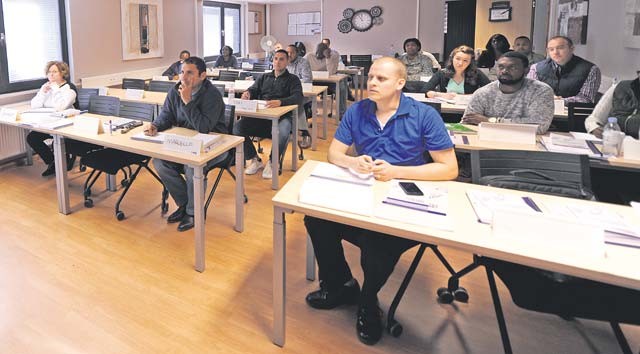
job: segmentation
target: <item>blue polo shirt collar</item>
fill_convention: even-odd
[[[401,93],[399,105],[395,113],[389,120],[387,124],[393,120],[404,116],[408,116],[413,108],[412,104],[403,93]],[[369,117],[377,122],[376,114],[375,113],[377,108],[377,104],[372,101],[372,104],[368,108],[368,113],[367,111]]]

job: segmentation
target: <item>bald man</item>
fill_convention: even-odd
[[[406,96],[402,92],[407,76],[405,65],[397,59],[386,57],[374,61],[368,76],[368,99],[357,102],[347,110],[329,148],[328,159],[331,163],[363,173],[372,173],[377,180],[386,181],[393,179],[434,180],[450,180],[456,178],[458,170],[452,143],[440,115],[431,107]],[[402,253],[418,243],[414,241],[307,216],[304,222],[312,241],[319,268],[320,289],[307,295],[306,300],[309,306],[318,309],[331,309],[344,304],[358,304],[356,329],[359,338],[364,344],[374,345],[382,336],[382,313],[378,305],[377,293],[385,283]],[[361,248],[361,264],[364,275],[362,291],[351,273],[343,252],[342,239]],[[354,144],[358,157],[347,156],[347,150]],[[429,161],[425,159],[425,151],[430,155]]]

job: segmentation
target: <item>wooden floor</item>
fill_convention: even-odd
[[[359,353],[501,353],[501,343],[484,273],[480,269],[461,280],[472,296],[469,304],[439,305],[436,301],[435,290],[446,283],[447,273],[431,253],[427,253],[397,313],[398,320],[404,324],[404,333],[398,339],[386,334],[375,347],[360,344],[355,334],[355,306],[328,311],[313,310],[305,305],[304,295],[318,286],[304,278],[305,234],[301,215],[288,216],[287,341],[284,348],[275,347],[270,340],[272,317],[272,215],[270,182],[257,175],[246,178],[247,203],[244,233],[233,232],[233,183],[226,175],[208,215],[206,252],[207,268],[203,274],[194,271],[193,232],[178,233],[175,224],[168,225],[160,212],[160,185],[146,173],[142,173],[121,206],[128,218],[118,223],[113,210],[118,194],[105,191],[103,182],[93,191],[95,206],[91,209],[84,208],[81,189],[86,174],[74,169],[70,176],[72,214],[65,216],[58,213],[54,179],[39,176],[45,166],[37,158],[33,166],[6,165],[0,171],[0,353]],[[524,311],[514,306],[506,290],[500,287],[513,346],[516,353],[620,353],[615,339],[607,323],[581,320],[568,322],[557,317]],[[380,296],[382,308],[386,310],[414,254],[415,249],[405,254]],[[471,255],[444,248],[446,256],[458,270],[471,260]],[[362,279],[357,249],[346,245],[347,255],[356,277]],[[325,160],[328,142],[321,140],[318,151],[305,150],[306,159]],[[622,326],[634,349],[640,348],[640,328]],[[291,171],[284,171],[284,183],[293,175]],[[290,159],[285,159],[285,167],[290,168]],[[330,132],[335,131],[335,124],[330,123]]]

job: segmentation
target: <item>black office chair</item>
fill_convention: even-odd
[[[137,89],[144,90],[145,88],[145,80],[142,79],[124,78],[122,80],[122,88],[125,89]]]
[[[350,65],[355,66],[364,67],[364,76],[368,75],[369,70],[372,64],[372,55],[368,54],[370,55],[351,55],[350,58]]]
[[[592,112],[595,106],[594,104],[588,103],[570,102],[567,104],[568,110],[568,119],[567,123],[568,127],[568,131],[582,132],[586,132],[585,124],[584,123],[586,119]]]
[[[248,72],[241,72],[239,78],[239,80],[244,80],[248,78],[249,77],[253,78],[254,81],[258,81],[257,80],[264,75],[264,72],[247,71]]]
[[[270,69],[271,66],[270,63],[255,63],[254,62],[252,71],[260,72],[261,71],[263,72]]]
[[[219,76],[218,80],[223,81],[233,81],[238,80],[239,76],[239,72],[237,71],[226,70],[222,70],[219,72]]]
[[[87,110],[89,109],[89,105],[90,97],[93,96],[98,96],[99,94],[99,89],[95,88],[80,88],[77,91],[78,110]]]
[[[175,82],[167,81],[151,80],[149,84],[149,86],[148,91],[157,92],[166,92],[168,93],[176,84]]]
[[[222,97],[225,97],[225,85],[223,84],[214,84],[213,86],[219,91]]]
[[[121,221],[125,218],[125,214],[120,209],[121,202],[138,175],[141,169],[144,168],[151,173],[154,178],[163,186],[161,211],[164,213],[168,210],[168,205],[166,201],[168,194],[167,190],[156,172],[149,168],[150,157],[128,152],[108,148],[91,152],[82,157],[81,162],[84,165],[93,169],[87,178],[84,184],[84,203],[85,207],[89,208],[93,207],[93,201],[90,197],[92,193],[91,188],[103,172],[112,175],[116,175],[118,171],[122,171],[124,175],[121,184],[124,189],[118,199],[115,206],[115,213],[117,220]],[[118,113],[122,116],[127,118],[144,120],[148,121],[152,121],[155,108],[152,104],[123,101],[118,107]],[[138,166],[135,170],[130,169],[132,165]]]
[[[349,65],[348,62],[347,55],[340,55],[342,63],[346,66]]]
[[[120,105],[120,99],[116,97],[106,96],[90,96],[89,105],[88,111],[95,114],[117,116],[119,115]]]

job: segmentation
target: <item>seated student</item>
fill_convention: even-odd
[[[181,67],[180,81],[169,91],[161,111],[156,119],[151,123],[147,123],[144,128],[144,133],[151,136],[175,126],[196,130],[201,133],[228,133],[224,118],[225,107],[221,94],[206,77],[206,66],[204,60],[198,57],[191,57],[186,59]],[[193,168],[183,164],[157,159],[152,159],[155,169],[178,207],[167,219],[168,223],[179,223],[177,230],[182,232],[193,228],[194,222]],[[206,166],[212,166],[225,158],[227,154],[222,154],[209,162]]]
[[[329,38],[323,38],[321,42],[322,43],[324,44],[330,49],[331,53],[331,57],[335,57],[334,56],[338,58],[338,62],[341,62],[341,57],[339,53],[339,52],[334,49],[331,48],[331,42]],[[344,62],[343,64],[345,64]]]
[[[520,36],[515,39],[513,49],[514,51],[519,52],[523,54],[528,58],[530,66],[545,59],[545,56],[539,54],[532,51],[532,44],[530,39],[526,36]]]
[[[214,67],[235,68],[237,64],[237,59],[233,54],[233,50],[230,46],[224,45],[220,51],[220,56],[216,60]]]
[[[302,86],[299,78],[287,71],[288,57],[287,51],[281,49],[274,54],[273,63],[274,70],[261,76],[249,89],[242,94],[242,99],[255,99],[266,100],[268,108],[291,105],[300,105],[303,99]],[[263,167],[258,159],[256,150],[249,136],[268,136],[271,131],[272,120],[242,117],[235,125],[233,134],[245,137],[244,145],[245,159],[249,160],[245,169],[245,174],[250,175],[256,174],[259,169]],[[284,153],[292,125],[292,114],[288,113],[279,119],[278,127],[279,131],[279,141],[274,143],[278,143],[280,154]],[[266,179],[272,179],[271,163],[266,163],[262,175]],[[270,156],[270,159],[279,157]]]
[[[335,75],[338,70],[338,64],[340,61],[340,55],[335,54],[326,44],[322,43],[318,43],[315,53],[308,53],[304,58],[308,61],[312,71],[328,71],[330,75]],[[344,113],[345,109],[347,109],[347,84],[345,80],[341,80],[340,83],[340,97],[337,98],[340,100],[340,118]],[[336,85],[329,85],[329,94],[333,94]]]
[[[477,125],[482,122],[500,122],[534,124],[538,125],[537,134],[545,134],[553,118],[554,110],[553,92],[549,86],[536,80],[529,79],[524,76],[528,67],[528,59],[523,54],[516,52],[507,52],[498,60],[497,67],[498,80],[478,89],[474,94],[464,113],[461,123]]]
[[[184,50],[180,52],[180,60],[174,63],[166,70],[162,73],[162,76],[168,76],[170,80],[171,79],[178,79],[181,71],[181,66],[184,61],[188,58],[190,57],[190,53],[188,50]]]
[[[598,67],[594,64],[578,56],[574,55],[574,45],[570,38],[563,36],[555,36],[548,41],[547,48],[548,58],[531,67],[528,76],[529,78],[539,80],[551,86],[556,97],[560,98],[564,98],[565,103],[574,102],[595,103],[596,96],[601,82],[601,73]]]
[[[404,95],[402,91],[406,78],[406,69],[402,62],[394,58],[384,57],[373,62],[368,77],[368,98],[357,102],[348,109],[337,130],[329,148],[328,161],[339,166],[352,169],[360,173],[372,173],[377,180],[386,181],[393,179],[438,180],[451,180],[457,176],[457,164],[452,144],[441,118],[434,109]],[[358,337],[364,344],[373,345],[381,338],[383,326],[377,294],[387,280],[402,253],[418,242],[313,217],[305,216],[305,226],[312,241],[319,268],[320,289],[306,295],[306,301],[309,306],[318,309],[332,309],[343,304],[358,304],[356,327]],[[350,270],[344,255],[342,239],[360,247],[364,280],[362,290]],[[355,145],[358,156],[354,157],[347,155],[350,145]],[[432,163],[425,158],[425,153],[429,153]]]
[[[287,46],[286,50],[289,56],[289,62],[286,69],[292,74],[296,75],[300,79],[301,83],[312,83],[312,72],[309,64],[306,59],[298,55],[298,50],[296,46],[292,44]],[[308,127],[307,118],[306,111],[311,109],[311,101],[305,98],[304,107],[299,107],[298,116],[298,129],[302,134],[302,140],[300,144],[301,148],[305,149],[311,147],[311,137],[308,131]]]
[[[482,72],[478,71],[475,62],[473,48],[463,45],[452,50],[444,69],[436,72],[425,86],[426,93],[428,98],[442,97],[448,99],[452,99],[458,94],[472,94],[480,87],[487,85],[491,82]]]
[[[49,61],[45,67],[45,71],[48,81],[42,85],[36,96],[31,101],[31,108],[53,108],[58,111],[70,108],[75,104],[77,96],[77,90],[74,84],[66,80],[69,78],[69,68],[66,63],[59,61]],[[27,136],[27,141],[29,145],[41,158],[47,167],[42,174],[43,177],[49,176],[55,174],[55,166],[53,152],[51,148],[44,142],[52,138],[49,134],[32,131]],[[74,159],[68,158],[68,163],[67,168],[70,170],[73,166]]]
[[[585,130],[599,138],[602,138],[603,130],[608,121],[608,117],[616,117],[618,125],[624,133],[637,139],[640,127],[640,78],[632,80],[624,80],[610,87],[600,99],[592,112],[585,120]]]
[[[485,46],[486,50],[483,51],[477,59],[478,67],[483,68],[492,68],[496,65],[496,61],[505,53],[511,50],[509,42],[505,36],[501,34],[493,34],[489,39]]]
[[[279,50],[283,50],[284,48],[282,44],[283,43],[278,42],[276,43],[275,43],[273,51],[269,52],[269,53],[266,58],[265,57],[266,62],[273,62],[273,60],[275,53]]]
[[[432,60],[421,52],[421,42],[416,38],[409,38],[404,41],[403,47],[405,53],[401,55],[399,59],[404,63],[407,68],[407,82],[405,86],[405,92],[425,92],[425,83],[421,81],[421,77],[431,77],[433,74],[433,64]]]

